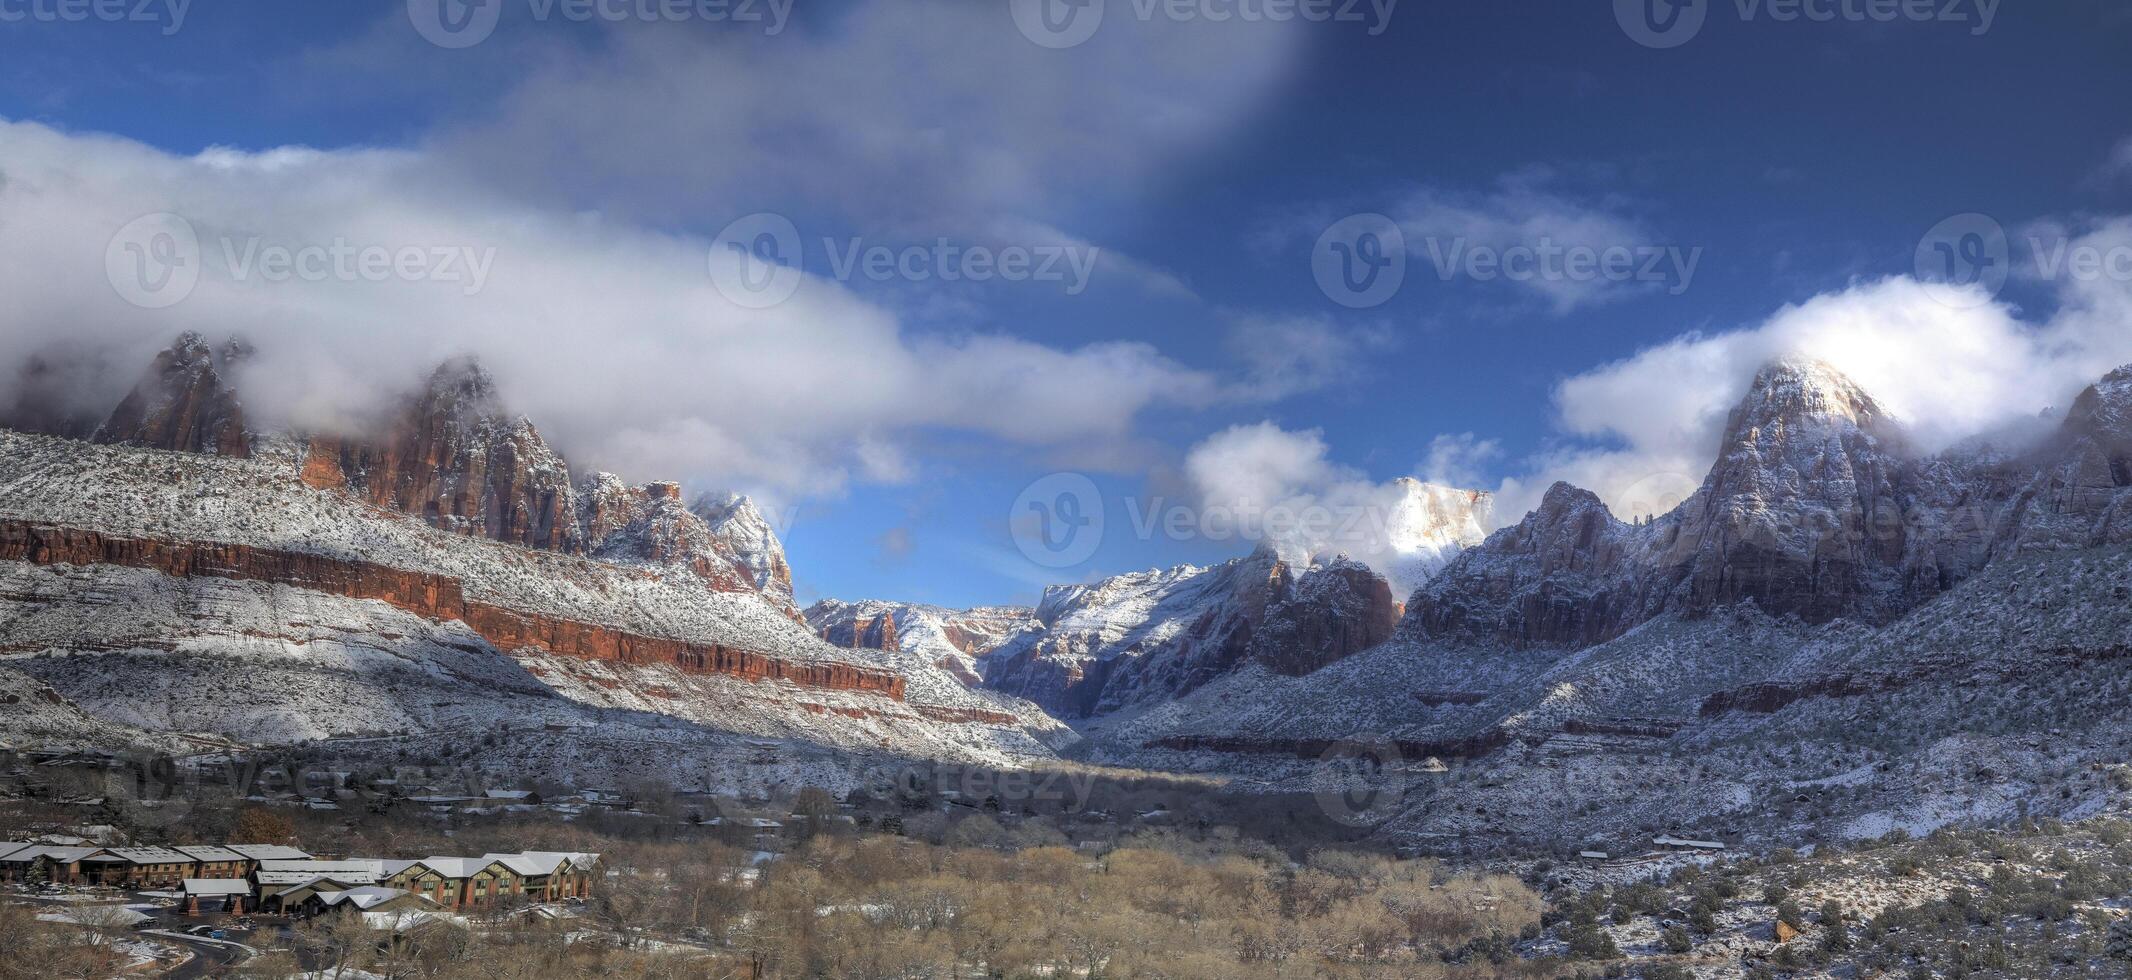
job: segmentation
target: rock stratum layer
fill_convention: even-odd
[[[812,688],[873,693],[901,701],[906,680],[892,672],[839,663],[797,663],[735,648],[638,635],[605,626],[521,611],[465,599],[458,579],[319,555],[228,544],[163,541],[109,536],[91,531],[0,519],[0,561],[89,566],[105,564],[158,571],[180,579],[201,576],[274,583],[348,598],[377,600],[430,620],[460,620],[499,649],[510,651],[534,648],[569,656],[631,664],[667,663],[685,672],[719,674],[753,681],[781,680]]]

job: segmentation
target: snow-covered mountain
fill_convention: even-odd
[[[791,574],[782,545],[772,526],[748,496],[734,493],[700,495],[690,510],[704,521],[719,552],[730,557],[758,591],[785,609],[796,611]]]
[[[1730,419],[1719,456],[1699,491],[1673,511],[1643,524],[1618,522],[1593,494],[1558,484],[1534,512],[1453,560],[1415,595],[1392,641],[1296,677],[1251,664],[1102,731],[1084,750],[1097,761],[1244,774],[1273,786],[1309,788],[1317,756],[1347,742],[1386,747],[1409,763],[1440,757],[1449,771],[1410,770],[1381,832],[1435,848],[1561,847],[1683,829],[1776,845],[2039,814],[2077,816],[2132,806],[2110,774],[2132,747],[2132,683],[2122,673],[2132,642],[2132,368],[2115,371],[2081,395],[2057,432],[2037,446],[1916,454],[1899,424],[1853,383],[1820,364],[1786,360],[1763,369]]]
[[[1297,568],[1264,543],[1250,555],[1208,568],[1188,566],[1115,576],[1092,584],[1048,588],[1035,614],[1038,628],[1013,637],[980,662],[987,685],[1034,701],[1059,717],[1088,717],[1183,695],[1253,659],[1280,671],[1305,672],[1385,641],[1398,617],[1397,606],[1386,581],[1358,562],[1339,560]]]
[[[1036,627],[1005,642],[980,664],[988,685],[1031,699],[1062,718],[1090,717],[1160,702],[1191,691],[1249,662],[1286,674],[1304,674],[1387,640],[1405,598],[1466,548],[1480,544],[1492,519],[1491,495],[1400,478],[1389,501],[1345,522],[1361,561],[1333,546],[1284,540],[1264,540],[1250,555],[1206,568],[1189,565],[1114,576],[1095,583],[1048,588],[1035,613]]]
[[[1730,416],[1717,460],[1698,491],[1674,510],[1643,524],[1623,524],[1587,491],[1558,483],[1530,516],[1461,556],[1414,596],[1408,615],[1428,636],[1482,638],[1529,645],[1583,645],[1611,639],[1664,612],[1695,616],[1748,601],[1767,613],[1818,623],[1839,619],[1882,624],[1946,590],[1999,556],[2032,544],[2103,545],[2121,536],[2112,463],[2126,372],[2119,370],[2084,394],[2050,443],[2015,455],[1977,445],[1927,457],[1910,452],[1903,426],[1847,378],[1816,362],[1786,359],[1763,368]]]
[[[806,608],[803,619],[825,640],[838,647],[899,650],[926,657],[973,687],[983,684],[977,662],[1014,637],[1039,627],[1032,611],[1025,607],[980,607],[958,610],[920,604],[896,603],[877,600],[845,602],[829,598]]]
[[[1484,491],[1467,490],[1400,477],[1393,485],[1397,495],[1383,522],[1384,543],[1390,554],[1382,566],[1394,596],[1402,603],[1461,552],[1481,543],[1493,526],[1493,496]]]
[[[900,651],[841,650],[818,639],[791,608],[789,577],[775,536],[743,497],[685,509],[673,483],[631,488],[604,474],[577,486],[528,421],[502,410],[491,381],[470,362],[442,368],[381,439],[336,441],[252,432],[253,453],[224,453],[187,437],[172,451],[0,431],[0,689],[52,695],[51,709],[0,716],[0,740],[17,742],[75,728],[75,715],[108,721],[104,745],[136,745],[177,732],[208,746],[320,740],[322,751],[414,751],[459,731],[498,736],[482,764],[502,769],[538,765],[604,782],[624,774],[685,781],[773,779],[799,770],[833,785],[877,759],[935,758],[1003,765],[1048,754],[1074,737],[1030,703],[966,687],[954,672]],[[199,417],[186,399],[128,398],[141,432],[197,431],[157,420]],[[174,390],[205,390],[196,337],[159,359],[153,376],[188,379]],[[697,763],[739,755],[749,764],[700,773]]]

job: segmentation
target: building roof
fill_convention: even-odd
[[[448,878],[460,879],[469,878],[493,865],[503,863],[492,856],[480,857],[431,856],[423,858],[419,863]]]
[[[534,862],[545,869],[538,873],[553,873],[565,860],[575,867],[588,867],[598,863],[600,854],[590,852],[558,852],[526,851],[521,856]]]
[[[207,897],[248,895],[252,892],[250,883],[242,879],[197,879],[189,878],[183,880],[183,890],[186,895]]]
[[[0,860],[4,860],[8,855],[36,846],[28,842],[0,841]]]
[[[350,884],[372,884],[386,874],[386,862],[373,860],[326,861],[311,860],[297,861],[270,861],[260,861],[256,876],[261,885],[297,885],[321,878],[328,878]]]
[[[410,891],[380,886],[367,886],[332,892],[320,892],[317,897],[325,904],[330,907],[346,904],[365,910],[373,908],[399,898],[413,895]]]
[[[183,853],[195,860],[206,863],[239,863],[250,860],[243,855],[227,847],[211,845],[184,845],[172,848]]]
[[[313,855],[295,848],[281,845],[259,844],[229,844],[228,847],[250,859],[258,861],[283,860],[311,860]]]
[[[101,851],[101,848],[90,846],[59,846],[34,845],[11,852],[0,859],[12,863],[28,863],[42,858],[61,864],[70,864]]]
[[[284,898],[297,892],[307,890],[320,891],[341,891],[375,885],[377,880],[361,874],[329,877],[311,877],[297,882],[261,882],[262,886],[273,888],[273,897]]]
[[[1653,839],[1654,843],[1660,846],[1712,850],[1725,850],[1727,845],[1720,842],[1686,839],[1669,836],[1660,836]]]
[[[191,857],[173,849],[158,847],[115,847],[102,850],[117,859],[134,865],[190,864],[195,860]]]
[[[521,876],[548,874],[553,871],[553,865],[544,867],[542,862],[537,861],[523,854],[492,854],[483,855],[479,860],[502,864],[513,872]]]

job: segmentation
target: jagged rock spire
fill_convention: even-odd
[[[249,354],[249,348],[233,339],[218,353],[197,332],[186,332],[156,358],[133,389],[92,436],[95,442],[248,458],[252,452],[252,438],[247,429],[244,412],[225,373]]]

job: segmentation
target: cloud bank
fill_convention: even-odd
[[[2045,270],[2030,255],[2024,273],[2056,301],[2048,316],[2025,318],[2017,308],[1973,289],[1956,295],[1903,276],[1863,282],[1782,309],[1760,324],[1719,334],[1689,334],[1564,380],[1555,391],[1559,423],[1569,439],[1528,461],[1527,473],[1503,483],[1501,515],[1508,521],[1532,507],[1553,481],[1562,479],[1595,491],[1623,518],[1661,511],[1699,484],[1716,453],[1726,415],[1763,363],[1792,352],[1822,359],[1850,376],[1907,425],[1919,450],[1932,453],[1976,437],[2011,445],[2036,432],[2042,413],[2063,409],[2084,387],[2132,358],[2132,282],[2108,274],[2080,275],[2068,264]],[[2066,249],[2104,256],[2132,252],[2132,218],[2111,218],[2037,235],[2044,241],[2062,235]]]

